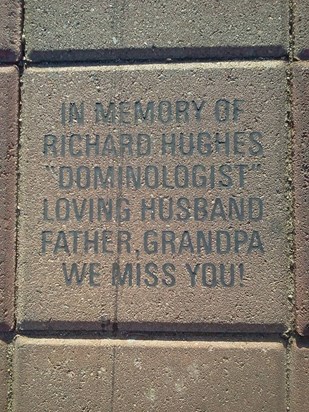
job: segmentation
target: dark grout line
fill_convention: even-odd
[[[17,337],[25,337],[39,340],[44,339],[80,340],[116,340],[123,341],[127,340],[146,341],[160,341],[173,342],[177,341],[192,342],[257,342],[261,343],[274,342],[281,342],[290,352],[291,346],[295,341],[299,345],[309,345],[309,336],[301,336],[296,333],[292,333],[288,335],[278,334],[272,333],[268,334],[258,333],[253,334],[247,333],[190,333],[150,332],[146,333],[140,332],[117,332],[117,335],[112,331],[108,333],[101,332],[73,331],[69,332],[65,331],[24,331],[0,332],[0,340],[8,344],[14,343]]]
[[[250,62],[279,61],[289,62],[289,55],[280,57],[269,57],[247,58],[240,57],[227,59],[211,58],[197,58],[193,59],[187,58],[170,58],[137,60],[133,59],[119,60],[115,59],[111,60],[89,60],[85,61],[81,60],[71,61],[49,61],[35,62],[26,60],[22,63],[28,68],[44,68],[79,67],[110,66],[122,66],[129,65],[133,66],[136,65],[140,66],[147,65],[173,64],[200,63],[232,63],[239,62],[243,63]]]
[[[295,9],[296,5],[295,0],[289,0],[289,50],[288,57],[291,64],[295,59]]]
[[[289,59],[287,73],[287,112],[288,142],[287,165],[288,180],[287,184],[288,200],[290,207],[289,220],[290,220],[288,241],[289,245],[290,277],[289,282],[289,286],[291,290],[291,298],[290,302],[292,315],[292,320],[291,325],[293,333],[289,337],[287,341],[286,350],[285,383],[286,410],[290,412],[291,404],[291,389],[290,385],[291,363],[291,357],[292,345],[297,335],[293,332],[296,330],[295,317],[295,220],[294,205],[295,201],[294,196],[293,151],[294,125],[293,120],[293,70],[292,70],[294,59],[295,39],[295,35],[294,31],[295,27],[295,0],[289,0]]]
[[[16,331],[11,333],[7,333],[2,337],[8,342],[12,342],[17,336],[39,339],[82,339],[89,340],[93,339],[114,340],[125,340],[129,339],[140,340],[185,341],[219,341],[236,342],[234,341],[267,342],[280,341],[284,343],[288,341],[291,337],[286,335],[271,333],[267,334],[259,333],[229,333],[191,333],[152,332],[120,332],[114,333],[113,331],[104,333],[105,332],[70,331],[38,331],[32,330],[30,331]]]
[[[24,19],[25,15],[24,0],[20,0],[21,4],[21,56],[19,61],[15,63],[19,71],[18,110],[18,134],[17,139],[16,162],[16,166],[15,170],[16,174],[16,191],[15,200],[16,204],[15,227],[15,264],[14,270],[15,274],[14,281],[14,330],[6,334],[6,338],[8,339],[8,354],[7,352],[8,370],[7,395],[7,412],[13,412],[13,401],[14,367],[13,363],[14,349],[14,342],[17,336],[16,325],[17,303],[18,292],[17,277],[18,253],[18,237],[19,229],[18,231],[19,219],[19,180],[20,176],[19,169],[19,152],[20,146],[21,126],[21,93],[22,77],[24,70],[24,60],[25,48],[23,32],[24,30]]]

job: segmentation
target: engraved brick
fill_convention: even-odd
[[[309,346],[307,341],[307,344],[303,343],[296,344],[296,343],[292,346],[291,359],[290,384],[291,412],[301,412],[305,411],[309,409]]]
[[[267,2],[263,0],[247,0],[240,2],[224,1],[176,0],[172,1],[154,0],[143,2],[136,0],[128,2],[123,1],[110,3],[99,0],[91,0],[86,3],[82,0],[72,1],[56,0],[48,3],[37,0],[27,0],[25,4],[25,30],[27,58],[34,61],[80,60],[123,59],[202,58],[269,57],[280,57],[287,54],[289,25],[288,24],[288,1],[282,0]]]
[[[294,5],[294,23],[295,45],[295,51],[296,55],[302,59],[309,59],[309,30],[308,26],[309,12],[309,4],[307,0],[295,0]]]
[[[229,412],[248,411],[261,412],[267,410],[275,412],[281,412],[285,410],[285,397],[284,350],[283,345],[278,343],[202,342],[171,342],[163,341],[145,342],[131,341],[124,343],[116,349],[115,360],[115,379],[114,408],[117,412],[128,411],[196,411]]]
[[[112,387],[112,372],[113,350],[110,344],[103,341],[95,340],[47,339],[18,338],[15,350],[14,363],[13,408],[14,412],[28,412],[32,410],[39,412],[56,412],[73,411],[77,412],[92,411],[105,411],[110,410]]]
[[[0,62],[16,62],[20,58],[21,48],[21,0],[1,0],[0,5]]]
[[[26,70],[23,80],[23,101],[20,170],[20,218],[18,288],[18,324],[21,329],[55,329],[106,328],[109,322],[118,322],[119,328],[231,331],[281,331],[288,325],[287,284],[288,277],[287,212],[288,206],[285,199],[287,132],[285,126],[286,104],[285,64],[281,62],[236,63],[221,63],[48,69],[36,68]],[[72,264],[85,274],[78,280],[68,280]],[[169,216],[171,199],[173,215]]]
[[[296,260],[296,302],[297,330],[301,335],[309,335],[309,274],[308,270],[309,264],[309,233],[308,229],[309,223],[308,204],[309,186],[309,174],[308,170],[309,158],[309,148],[308,144],[309,128],[309,113],[308,109],[309,93],[309,63],[298,63],[294,65],[294,126],[295,130],[294,139],[294,162],[293,160],[294,172],[295,202],[295,238],[296,246],[295,250]]]
[[[7,400],[8,384],[8,372],[7,351],[7,344],[3,341],[0,338],[0,410],[2,411],[6,411]]]
[[[14,67],[9,68],[0,68],[0,121],[1,125],[0,132],[0,235],[0,330],[9,329],[13,327],[14,317],[13,295],[14,289],[15,259],[15,231],[16,195],[16,156],[18,132],[18,93],[19,81],[18,70]]]

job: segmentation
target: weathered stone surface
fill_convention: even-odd
[[[106,342],[98,340],[44,339],[18,338],[15,349],[14,366],[13,401],[13,412],[28,412],[32,410],[38,412],[61,412],[70,411],[79,412],[90,411],[97,412],[110,410],[112,390],[112,373],[113,351],[111,345]]]
[[[307,341],[307,344],[294,344],[292,347],[290,379],[290,387],[291,409],[292,412],[301,412],[305,411],[309,409],[309,345]]]
[[[285,411],[285,380],[284,367],[285,350],[281,343],[225,342],[199,342],[98,340],[44,339],[18,338],[15,350],[14,366],[13,407],[14,412],[42,411],[59,412],[70,410],[77,412],[88,410],[95,412],[111,410],[118,411],[141,411],[156,410],[181,411],[200,410],[237,412],[241,410],[263,411],[267,408],[273,412]]]
[[[34,61],[54,61],[116,59],[205,58],[258,57],[280,57],[287,54],[289,30],[288,17],[288,1],[280,0],[266,2],[262,0],[225,1],[173,0],[175,1],[153,0],[143,2],[136,0],[128,2],[102,2],[101,0],[71,1],[56,0],[52,2],[43,2],[39,0],[27,0],[25,4],[25,30],[27,58]]]
[[[294,21],[295,45],[295,51],[296,55],[302,59],[309,59],[309,29],[308,25],[309,15],[309,4],[307,0],[295,0],[294,5],[294,12],[295,16]]]
[[[294,114],[294,157],[293,161],[294,173],[295,201],[295,233],[296,277],[296,303],[297,329],[300,334],[305,335],[309,335],[309,239],[309,212],[308,214],[309,207],[308,203],[309,193],[309,173],[308,169],[309,161],[309,147],[308,143],[309,129],[309,113],[308,109],[309,95],[309,63],[298,63],[294,65],[294,90],[293,94]]]
[[[8,381],[8,372],[7,351],[7,344],[0,339],[0,410],[5,412],[6,410],[7,403]]]
[[[109,322],[118,322],[120,328],[250,331],[282,331],[288,323],[287,290],[288,266],[286,180],[285,168],[287,147],[285,79],[285,64],[280,62],[156,65],[85,68],[27,69],[23,79],[23,101],[20,170],[20,205],[18,326],[22,329],[75,329],[107,327]],[[66,274],[76,262],[80,272],[84,266],[86,276],[78,282],[66,279]],[[170,200],[173,216],[169,216]],[[154,212],[148,209],[153,202]],[[196,274],[190,275],[190,267]]]
[[[14,67],[7,68],[1,67],[0,72],[0,122],[1,126],[0,131],[0,235],[0,330],[5,330],[13,328],[14,318],[14,287],[15,265],[15,225],[16,203],[16,156],[18,137],[18,95],[19,79],[18,70]]]
[[[179,342],[157,341],[147,342],[127,341],[116,349],[115,360],[115,377],[114,410],[120,412],[129,410],[134,411],[196,411],[227,412],[250,411],[261,412],[267,410],[275,412],[285,411],[285,398],[284,349],[282,344],[276,343],[206,342]]]
[[[21,0],[1,0],[0,5],[0,62],[16,62],[20,58],[21,50]]]

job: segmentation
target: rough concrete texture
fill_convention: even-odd
[[[287,215],[288,204],[285,200],[287,133],[285,126],[285,64],[280,62],[156,65],[85,68],[31,68],[24,73],[22,95],[23,103],[20,160],[20,220],[18,286],[18,326],[22,329],[64,329],[104,329],[110,321],[118,321],[121,328],[232,331],[282,331],[288,324],[287,284],[288,280]],[[78,281],[68,281],[71,265],[76,263],[85,276]],[[176,139],[173,147],[167,142]]]
[[[307,344],[301,343],[297,344],[295,343],[292,347],[291,357],[290,378],[290,384],[291,412],[301,412],[309,410],[309,345],[307,341]]]
[[[98,412],[105,411],[185,411],[233,412],[248,411],[261,412],[267,410],[274,412],[282,412],[285,408],[285,376],[284,372],[285,352],[283,345],[279,343],[209,342],[194,342],[97,340],[43,339],[19,338],[16,345],[14,363],[13,412],[27,412],[33,410],[37,412],[86,411]]]
[[[287,54],[288,42],[288,0],[275,0],[266,2],[262,0],[224,1],[176,0],[172,1],[160,0],[151,0],[143,3],[139,0],[110,2],[104,2],[97,0],[82,1],[56,0],[52,2],[43,2],[39,0],[25,0],[25,30],[27,59],[35,61],[54,61],[116,59],[205,58],[260,57],[280,57]]]
[[[309,29],[308,25],[309,15],[309,2],[306,0],[294,0],[294,22],[295,44],[295,52],[298,57],[302,59],[309,59]]]
[[[27,412],[31,411],[42,412],[64,412],[68,411],[81,412],[90,411],[94,412],[109,411],[111,402],[113,349],[108,343],[99,340],[43,339],[18,338],[16,343],[14,359],[13,408],[13,412]]]
[[[18,100],[19,76],[17,68],[11,67],[9,68],[0,68],[0,164],[0,272],[0,330],[5,330],[13,328],[14,318],[14,306],[13,308],[14,292],[15,260],[15,225],[16,203],[16,158],[18,135]]]
[[[7,351],[7,344],[0,339],[0,411],[1,411],[5,412],[6,410],[7,403],[8,381],[8,372]]]
[[[0,3],[0,62],[16,62],[20,58],[21,50],[21,0],[1,0]]]
[[[309,93],[309,63],[298,63],[294,65],[294,88],[293,93],[294,115],[294,157],[293,161],[294,173],[295,199],[295,235],[296,275],[296,302],[297,330],[302,335],[309,335],[309,231],[309,216],[308,212],[309,184],[309,172],[308,168],[309,162],[309,147],[308,143],[309,129],[309,113],[308,109]]]

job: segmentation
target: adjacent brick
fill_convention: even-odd
[[[290,384],[291,412],[301,412],[305,411],[309,409],[309,347],[308,343],[306,344],[295,344],[292,346],[291,363],[290,380]]]
[[[193,64],[48,69],[36,68],[26,70],[23,80],[23,103],[20,160],[20,216],[18,286],[18,324],[21,329],[75,329],[107,327],[109,322],[118,322],[120,328],[149,329],[153,330],[170,329],[227,331],[282,331],[288,323],[287,290],[288,271],[287,218],[288,206],[285,199],[287,132],[285,126],[286,98],[285,64],[276,62],[249,63]],[[85,269],[85,279],[66,281],[72,264]],[[175,133],[174,155],[168,145],[162,146],[162,139],[172,140]],[[173,217],[166,219],[169,199],[174,202]],[[188,152],[190,132],[193,144],[187,155],[180,153],[181,139],[184,139],[183,153]],[[216,137],[218,141],[230,139],[230,145],[215,144]],[[197,276],[190,276],[188,265],[193,269],[197,267]],[[154,214],[142,205],[148,206],[155,201]],[[198,249],[198,238],[204,237],[204,244]],[[162,236],[173,241],[162,245]],[[164,201],[164,207],[159,208],[158,201]],[[118,139],[123,141],[121,153]],[[253,205],[249,214],[249,201]],[[193,107],[202,107],[199,112]]]
[[[308,269],[309,265],[309,233],[308,229],[309,225],[308,203],[309,191],[309,173],[308,169],[309,161],[309,112],[308,108],[309,94],[309,63],[296,63],[294,66],[294,127],[295,131],[294,138],[294,157],[293,161],[294,173],[295,199],[295,238],[296,246],[295,250],[296,260],[296,303],[297,329],[300,334],[305,335],[309,335],[309,273]]]
[[[267,2],[263,0],[246,0],[241,2],[225,1],[176,0],[172,1],[154,0],[143,2],[136,0],[128,2],[123,1],[110,3],[99,0],[81,1],[57,0],[48,3],[37,0],[26,0],[25,5],[25,31],[27,58],[34,61],[80,60],[123,59],[198,58],[266,57],[279,57],[287,55],[289,26],[288,21],[288,1],[282,0]]]
[[[227,412],[250,411],[261,412],[266,410],[280,412],[285,410],[284,347],[278,343],[204,342],[179,342],[157,341],[148,342],[126,341],[117,347],[115,357],[115,378],[114,409],[118,412],[129,411],[210,411]]]
[[[307,0],[295,0],[294,12],[295,16],[294,21],[295,45],[295,52],[297,56],[303,59],[309,59],[309,30],[308,26],[309,12],[309,4]]]
[[[21,0],[1,0],[0,5],[0,62],[16,62],[20,58],[21,48]]]
[[[124,410],[137,411],[160,410],[179,411],[203,410],[236,412],[243,410],[280,412],[285,410],[285,383],[284,364],[285,350],[281,343],[200,342],[143,341],[48,339],[18,338],[15,350],[14,365],[13,412],[43,411],[58,412],[69,410],[80,411],[90,410],[94,411],[113,410],[119,412]]]
[[[0,341],[0,410],[4,412],[6,411],[7,402],[8,384],[8,372],[7,351],[7,344],[1,340]]]
[[[0,131],[0,197],[1,201],[0,206],[0,330],[8,329],[12,328],[14,319],[14,308],[13,301],[14,285],[15,263],[15,225],[16,203],[16,156],[18,133],[18,95],[19,81],[18,70],[14,67],[8,68],[0,68],[0,122],[1,126]]]
[[[113,351],[111,345],[103,341],[98,340],[44,339],[18,338],[16,344],[14,362],[13,412],[28,412],[32,410],[39,412],[47,411],[52,412],[73,411],[77,412],[92,411],[106,411],[110,410],[112,390],[112,373]]]

